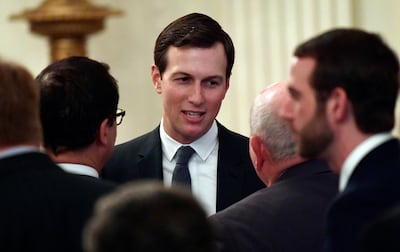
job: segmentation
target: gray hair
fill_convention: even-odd
[[[291,134],[289,123],[279,116],[276,104],[265,102],[263,95],[259,95],[255,100],[251,108],[250,117],[250,133],[261,138],[263,142],[270,151],[271,157],[274,161],[278,162],[292,158],[296,155],[295,144]]]

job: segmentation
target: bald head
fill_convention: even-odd
[[[258,136],[263,142],[269,150],[272,159],[276,162],[278,162],[289,159],[296,156],[295,148],[295,144],[292,138],[289,124],[281,118],[280,111],[286,104],[290,97],[288,93],[284,82],[278,82],[270,85],[261,92],[255,99],[251,109],[250,118],[250,128],[252,136]]]

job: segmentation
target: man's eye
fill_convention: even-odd
[[[219,81],[211,80],[207,82],[209,86],[219,86],[221,83]]]
[[[300,99],[300,95],[301,96],[299,92],[295,90],[290,88],[289,91],[290,96],[295,100],[296,100]]]
[[[185,82],[189,81],[189,78],[187,77],[181,77],[174,79],[178,82]]]

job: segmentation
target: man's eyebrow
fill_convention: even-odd
[[[224,77],[219,75],[212,75],[214,76],[209,76],[203,79],[207,80],[211,80],[214,79],[223,80]]]
[[[179,75],[183,75],[190,76],[190,74],[186,72],[180,71],[178,71],[173,73],[172,72],[171,76]]]

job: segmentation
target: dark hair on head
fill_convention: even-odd
[[[316,66],[310,80],[311,86],[315,91],[318,102],[322,103],[326,101],[334,88],[339,87],[343,88],[352,104],[352,106],[358,128],[365,133],[376,133],[386,131],[390,131],[393,127],[395,122],[395,118],[394,114],[399,85],[399,62],[396,55],[381,38],[379,35],[363,31],[358,29],[333,29],[315,37],[299,45],[295,50],[294,55],[300,58],[305,57],[310,57],[316,59]]]
[[[86,226],[84,233],[84,246],[88,252],[121,252],[125,251],[148,252],[170,251],[179,252],[216,252],[215,232],[199,202],[188,192],[183,189],[171,187],[167,188],[158,181],[142,181],[128,183],[120,187],[115,191],[98,201],[95,208],[94,214]]]
[[[65,149],[78,149],[87,146],[93,142],[100,126],[104,119],[110,119],[109,126],[114,123],[115,115],[118,104],[119,96],[117,82],[110,74],[108,65],[96,61],[86,57],[74,56],[53,63],[44,69],[36,78],[40,85],[40,110],[44,136],[44,146],[51,149],[55,154]]]
[[[198,13],[192,13],[177,19],[164,28],[164,29],[159,35],[155,42],[154,55],[154,63],[158,68],[162,77],[162,75],[167,67],[167,59],[166,55],[170,46],[179,47],[194,47],[207,48],[212,47],[215,43],[220,42],[224,47],[227,60],[226,79],[230,77],[234,62],[235,52],[233,43],[230,37],[222,28],[217,21],[206,15]]]

